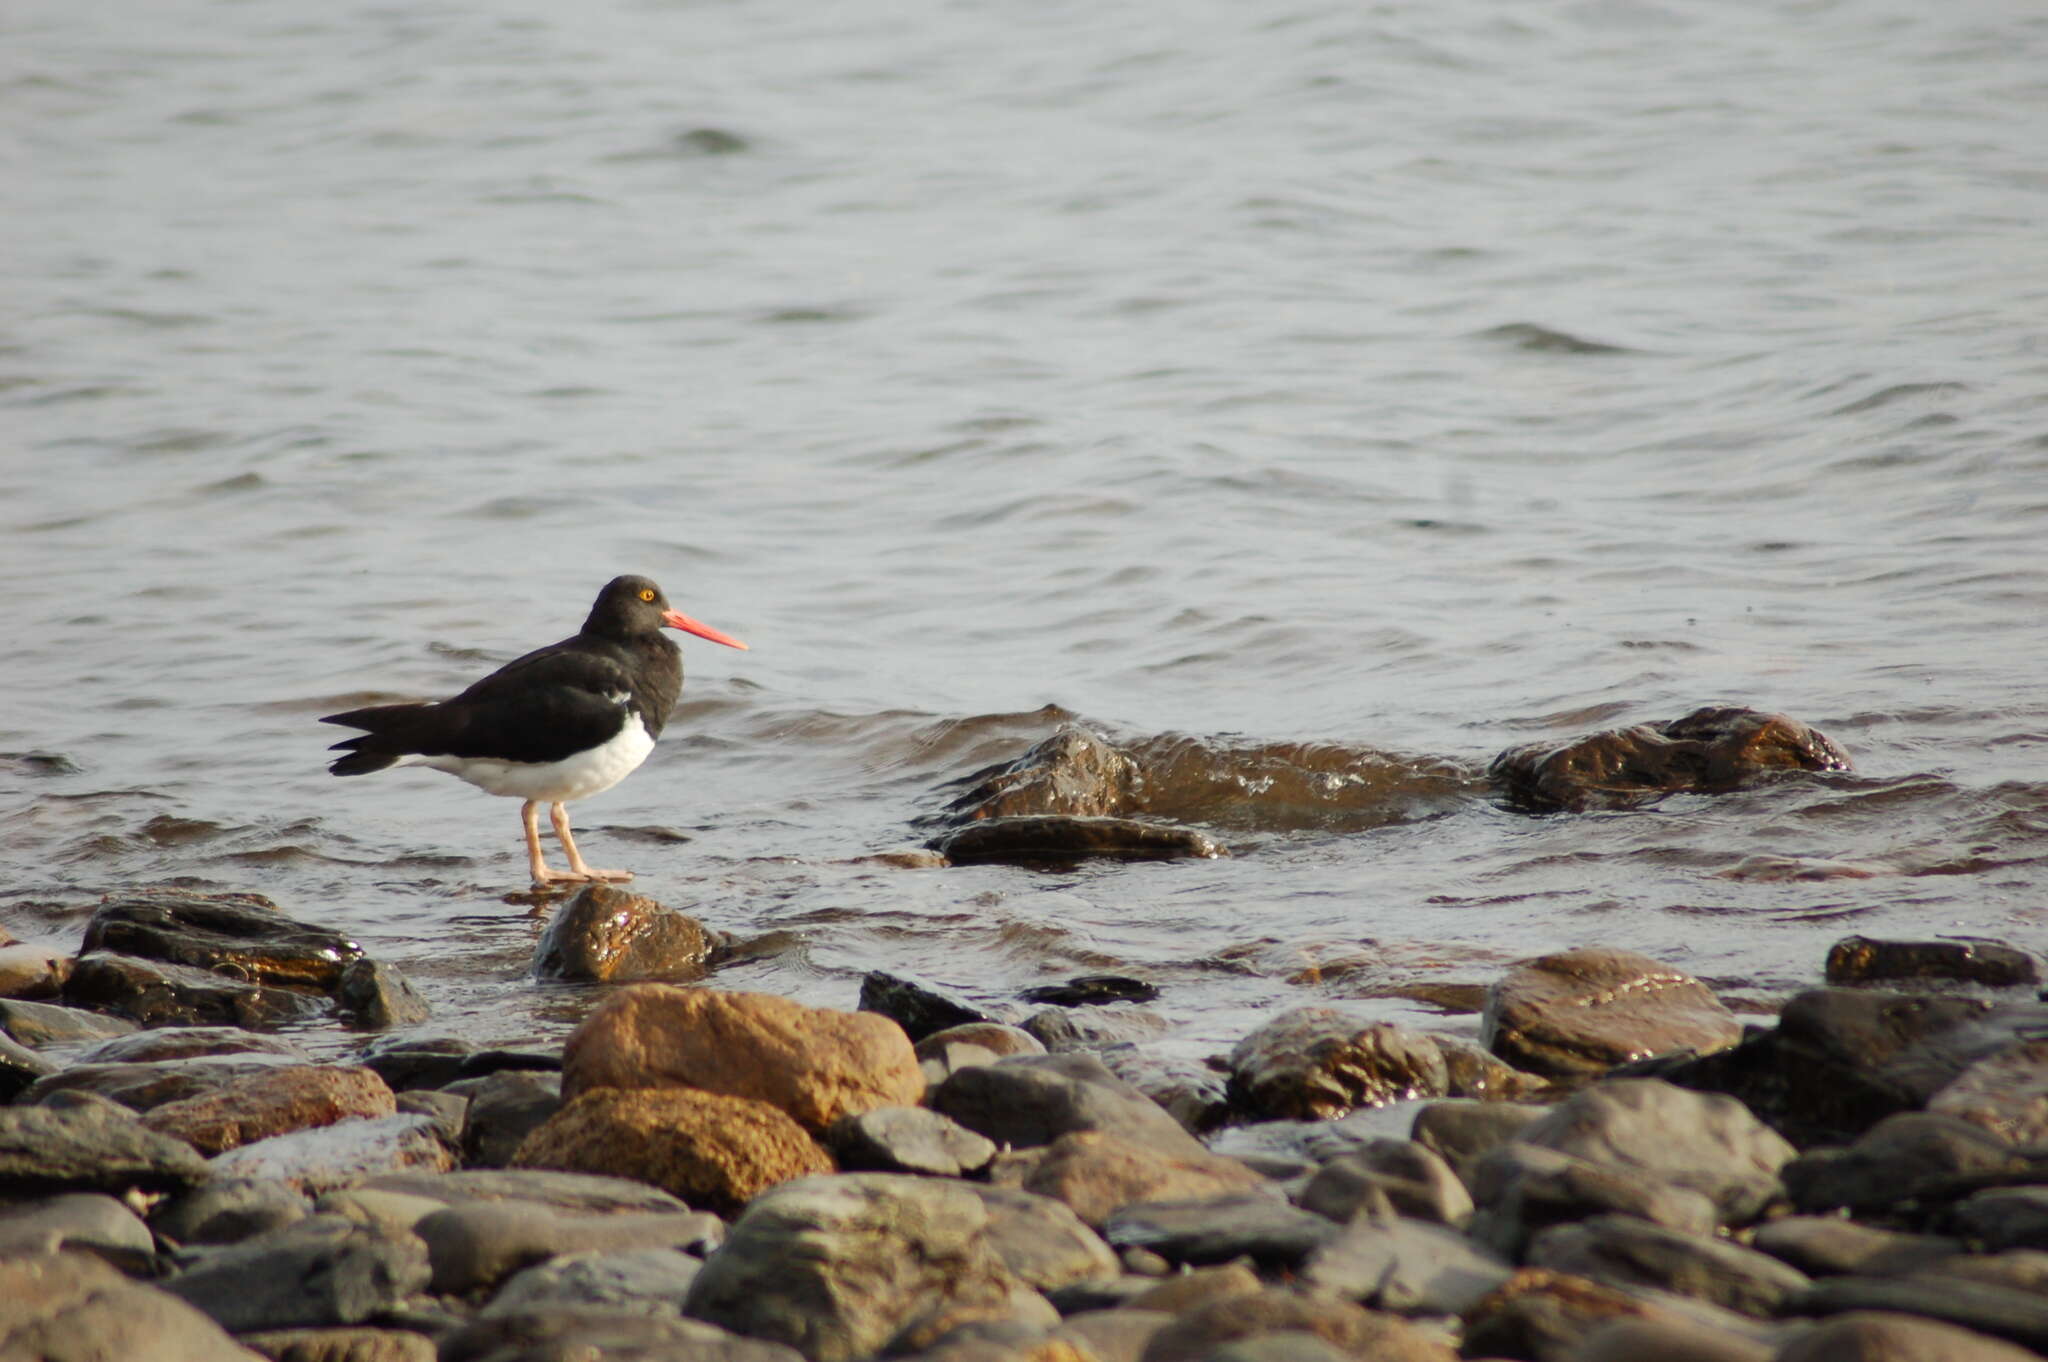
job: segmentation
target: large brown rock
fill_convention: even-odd
[[[311,1065],[256,1070],[212,1091],[153,1107],[142,1120],[152,1130],[184,1139],[209,1156],[252,1142],[288,1132],[330,1125],[350,1117],[380,1117],[396,1115],[395,1097],[382,1079],[367,1068]]]
[[[1266,1118],[1317,1120],[1338,1118],[1357,1108],[1419,1097],[1444,1096],[1449,1074],[1441,1050],[1425,1035],[1392,1023],[1367,1021],[1326,1006],[1306,1006],[1286,1011],[1242,1039],[1232,1050],[1229,1060],[1232,1092],[1247,1108]]]
[[[1733,707],[1707,707],[1670,721],[1602,732],[1563,744],[1544,742],[1508,749],[1495,758],[1488,773],[1511,804],[1534,811],[1627,807],[1678,792],[1719,793],[1742,788],[1775,771],[1825,771],[1853,769],[1848,754],[1824,734],[1784,715]]]
[[[536,947],[532,967],[538,978],[607,982],[651,980],[685,981],[702,977],[716,942],[699,921],[649,898],[612,885],[594,883],[582,889],[553,916]]]
[[[564,1060],[564,1096],[571,1099],[595,1088],[685,1087],[767,1102],[815,1133],[822,1133],[841,1117],[881,1106],[919,1104],[925,1081],[907,1035],[895,1023],[877,1015],[811,1008],[777,996],[647,984],[625,986],[598,1005],[568,1039]]]
[[[994,818],[1035,815],[1103,816],[1123,814],[1130,806],[1133,787],[1141,780],[1138,765],[1130,756],[1090,732],[1069,726],[1036,744],[1017,759],[979,770],[958,782],[967,788],[947,806],[948,821],[957,822]]]
[[[1742,1038],[1742,1026],[1697,978],[1630,951],[1591,946],[1519,962],[1489,989],[1481,1026],[1481,1042],[1515,1066],[1557,1076],[1594,1075],[1622,1063],[1676,1051],[1707,1053],[1729,1048]]]
[[[263,895],[151,888],[109,895],[89,920],[79,954],[108,951],[192,967],[268,985],[305,988],[332,995],[345,967],[363,954],[358,943],[338,932],[288,917]]]
[[[805,1130],[781,1110],[757,1100],[692,1090],[598,1088],[581,1093],[528,1136],[512,1159],[515,1167],[555,1169],[635,1178],[656,1185],[694,1205],[732,1214],[766,1189],[791,1179],[834,1170],[831,1158]]]

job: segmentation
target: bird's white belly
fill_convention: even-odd
[[[450,773],[493,795],[549,802],[566,802],[593,795],[611,787],[641,765],[654,748],[654,740],[637,717],[630,717],[618,735],[599,746],[553,763],[526,763],[487,758],[416,755],[404,759],[400,764],[420,764]]]

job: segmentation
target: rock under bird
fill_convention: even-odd
[[[326,716],[321,721],[365,731],[330,748],[345,752],[329,768],[334,775],[359,775],[396,766],[421,765],[448,772],[493,795],[518,798],[534,884],[631,879],[631,871],[594,869],[584,862],[571,835],[566,803],[607,790],[639,766],[652,750],[680,694],[683,677],[681,649],[661,631],[674,628],[738,650],[748,645],[673,609],[658,586],[643,576],[617,576],[602,589],[577,635],[525,654],[447,700],[373,706]],[[536,818],[543,802],[568,861],[567,872],[551,869],[543,858]]]

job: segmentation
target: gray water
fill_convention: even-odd
[[[576,811],[590,860],[639,870],[636,887],[759,945],[719,982],[850,1007],[864,969],[914,971],[988,1003],[1077,971],[1141,972],[1164,986],[1165,1045],[1217,1048],[1282,1004],[1336,999],[1454,1033],[1474,1024],[1403,999],[1417,984],[1484,983],[1512,958],[1579,943],[1623,945],[1695,971],[1760,1011],[1810,982],[1840,935],[1980,935],[2048,945],[2048,703],[2041,694],[2048,581],[2048,15],[2009,2],[1243,5],[268,3],[13,0],[0,14],[0,582],[0,925],[69,945],[100,889],[153,881],[261,891],[408,969],[437,1005],[436,1030],[513,1042],[558,1033],[590,995],[533,985],[516,807],[421,769],[340,783],[324,773],[325,713],[370,699],[446,695],[516,653],[572,632],[604,579],[637,570],[753,651],[692,646],[684,704],[647,767]],[[1189,816],[1232,844],[1227,861],[906,871],[858,859],[913,842],[940,785],[1072,722],[1182,755]],[[1529,819],[1494,806],[1475,775],[1501,746],[1678,714],[1713,701],[1788,711],[1846,745],[1860,770],[1620,814]]]

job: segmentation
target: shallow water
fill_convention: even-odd
[[[531,984],[516,807],[419,769],[342,783],[324,774],[325,713],[370,699],[438,695],[575,626],[605,578],[638,570],[754,651],[691,647],[684,703],[647,768],[576,811],[591,861],[633,866],[639,888],[761,946],[720,981],[850,1007],[864,969],[918,972],[990,1003],[1065,973],[1114,969],[1156,978],[1171,1045],[1214,1049],[1279,1004],[1335,998],[1453,1032],[1473,1026],[1398,996],[1415,983],[1484,982],[1519,955],[1591,941],[1645,950],[1762,1007],[1811,981],[1839,935],[1984,935],[2048,945],[2048,703],[2040,695],[2048,585],[2048,234],[2048,18],[2002,3],[1496,6],[1125,7],[944,3],[803,10],[753,4],[73,5],[21,0],[1,15],[0,564],[11,628],[0,680],[0,924],[70,942],[100,887],[165,880],[262,891],[407,968],[436,1002],[435,1029],[511,1042],[558,1032],[589,995]],[[912,843],[943,782],[1014,754],[1071,718],[1179,763],[1174,806],[1237,851],[1222,862],[907,872],[857,858]],[[1531,819],[1494,807],[1476,775],[1501,746],[1680,713],[1712,701],[1786,710],[1845,744],[1860,770],[1624,813]]]

